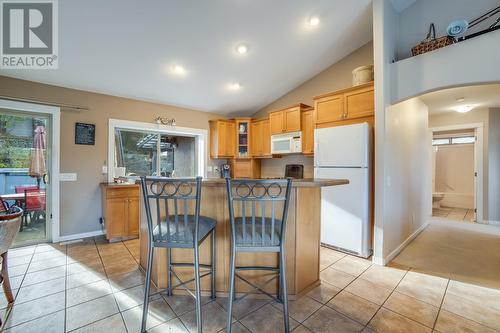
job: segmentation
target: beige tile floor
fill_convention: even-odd
[[[323,248],[321,252],[321,272],[322,284],[297,300],[290,301],[290,323],[294,333],[360,332],[495,332],[500,330],[500,291],[475,286],[402,268],[377,266],[368,261]],[[137,240],[108,244],[101,240],[87,240],[86,242],[65,246],[47,244],[11,250],[10,270],[16,296],[15,306],[7,309],[4,298],[0,296],[0,306],[2,318],[8,314],[4,332],[107,332],[139,332],[144,278],[137,265],[139,245]],[[154,290],[150,298],[150,310],[148,318],[149,332],[195,332],[194,304],[189,296],[176,296],[168,297]],[[283,328],[281,305],[259,299],[246,299],[235,306],[233,331],[251,333],[281,332]],[[203,303],[204,333],[225,332],[226,298],[217,298],[215,302],[205,297]]]

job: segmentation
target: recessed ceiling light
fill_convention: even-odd
[[[180,65],[176,64],[171,66],[171,71],[175,74],[180,75],[184,75],[185,73],[185,68]]]
[[[473,106],[469,105],[459,105],[461,106],[457,106],[453,109],[457,112],[462,113],[466,113],[472,110],[473,108]]]
[[[241,87],[240,83],[236,82],[232,82],[234,83],[230,83],[228,86],[230,90],[237,90],[241,89]]]
[[[247,53],[248,51],[248,46],[245,44],[239,44],[236,48],[237,53],[242,55]]]
[[[320,21],[319,17],[315,16],[311,16],[313,17],[310,17],[308,22],[309,26],[313,27],[318,25]]]

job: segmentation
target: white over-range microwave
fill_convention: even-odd
[[[281,134],[273,135],[271,137],[271,153],[274,154],[302,153],[302,134],[299,130],[298,132],[293,132]]]

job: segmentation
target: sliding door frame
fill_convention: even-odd
[[[24,112],[34,114],[43,114],[49,116],[51,119],[51,128],[52,132],[50,136],[51,142],[49,142],[51,149],[51,164],[49,178],[49,185],[51,196],[50,208],[51,210],[51,216],[47,216],[50,220],[51,237],[48,239],[54,242],[58,242],[60,237],[60,188],[59,184],[60,164],[60,109],[59,107],[30,103],[0,99],[0,108],[4,108],[16,112]]]

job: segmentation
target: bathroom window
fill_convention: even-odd
[[[452,144],[463,144],[474,143],[476,140],[477,139],[473,136],[469,136],[467,137],[460,137],[452,138]]]
[[[462,136],[464,137],[459,137],[439,138],[433,139],[432,144],[434,146],[444,145],[465,144],[470,144],[475,143],[477,137],[473,136]]]

